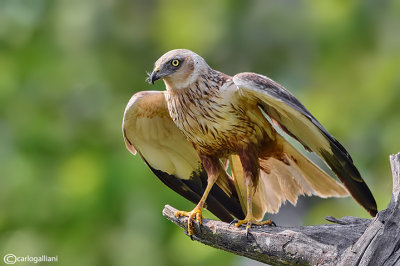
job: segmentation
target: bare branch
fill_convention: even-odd
[[[400,200],[400,154],[390,156],[393,175],[393,192],[392,199],[387,209],[380,212],[377,217],[370,219],[351,217],[344,217],[340,219],[328,216],[326,219],[337,224],[327,224],[315,226],[287,227],[282,226],[272,227],[253,227],[247,240],[244,228],[237,228],[226,223],[207,219],[203,219],[202,229],[201,233],[195,225],[194,239],[207,245],[224,250],[262,262],[274,265],[280,265],[285,264],[289,265],[300,264],[323,265],[394,265],[400,262],[400,210],[399,206]],[[163,215],[182,228],[187,229],[187,217],[178,218],[174,216],[175,209],[167,204],[163,211]]]

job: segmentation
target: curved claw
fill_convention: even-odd
[[[273,221],[269,219],[261,222],[260,223],[259,225],[263,226],[264,225],[272,226],[276,227],[276,223]]]
[[[187,231],[188,229],[188,234],[193,241],[192,234],[193,236],[193,223],[192,218],[189,214],[188,218],[187,229],[188,227]]]
[[[231,225],[238,222],[239,220],[235,218],[236,219],[234,219],[229,223],[228,227],[229,229]]]
[[[200,233],[202,233],[202,227],[201,229],[202,221],[202,215],[201,210],[200,212],[196,212],[196,222],[198,226]]]
[[[246,238],[248,239],[249,234],[249,230],[251,227],[251,222],[248,222],[246,226]]]
[[[201,220],[197,220],[196,218],[196,222],[198,226],[198,228],[200,232],[201,234],[202,232],[202,225],[201,227],[202,223]]]

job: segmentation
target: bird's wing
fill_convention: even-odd
[[[241,73],[233,76],[233,82],[237,85],[240,96],[250,98],[258,103],[259,107],[263,110],[273,123],[302,144],[309,151],[313,151],[322,158],[342,182],[354,198],[374,217],[377,212],[377,207],[374,197],[355,166],[349,154],[345,149],[313,116],[291,93],[282,86],[267,77],[253,73]]]
[[[201,197],[207,184],[207,175],[204,170],[197,152],[173,122],[168,112],[165,96],[163,92],[153,91],[144,91],[135,94],[130,100],[125,110],[122,129],[125,143],[128,150],[134,155],[138,153],[158,178],[169,187],[179,194],[196,204],[197,204]],[[224,221],[228,221],[232,220],[231,215],[242,217],[243,216],[238,197],[234,187],[233,181],[227,176],[218,179],[217,185],[213,187],[207,200],[207,208],[220,219]]]

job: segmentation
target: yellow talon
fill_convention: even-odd
[[[200,225],[202,224],[202,220],[203,216],[202,215],[202,209],[196,206],[193,210],[189,212],[185,211],[176,211],[174,214],[177,218],[183,216],[184,216],[188,217],[188,221],[187,230],[188,234],[192,239],[192,236],[194,232],[193,227],[193,220],[195,219],[197,224],[199,225],[199,230],[201,231]]]
[[[248,237],[249,231],[249,230],[253,224],[256,225],[262,226],[265,225],[272,226],[276,226],[276,225],[272,220],[258,221],[253,217],[248,217],[246,216],[244,220],[240,220],[236,223],[235,224],[236,227],[246,224],[246,237]]]
[[[256,218],[247,218],[247,216],[244,220],[240,220],[236,223],[235,224],[236,227],[238,227],[244,224],[248,225],[246,227],[250,228],[252,224],[256,225],[263,226],[263,225],[276,226],[275,222],[269,219],[264,221],[258,221],[254,219]]]

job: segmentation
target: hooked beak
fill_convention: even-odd
[[[161,78],[160,72],[159,70],[155,70],[151,73],[150,78],[150,80],[152,84],[155,84],[153,83]]]

